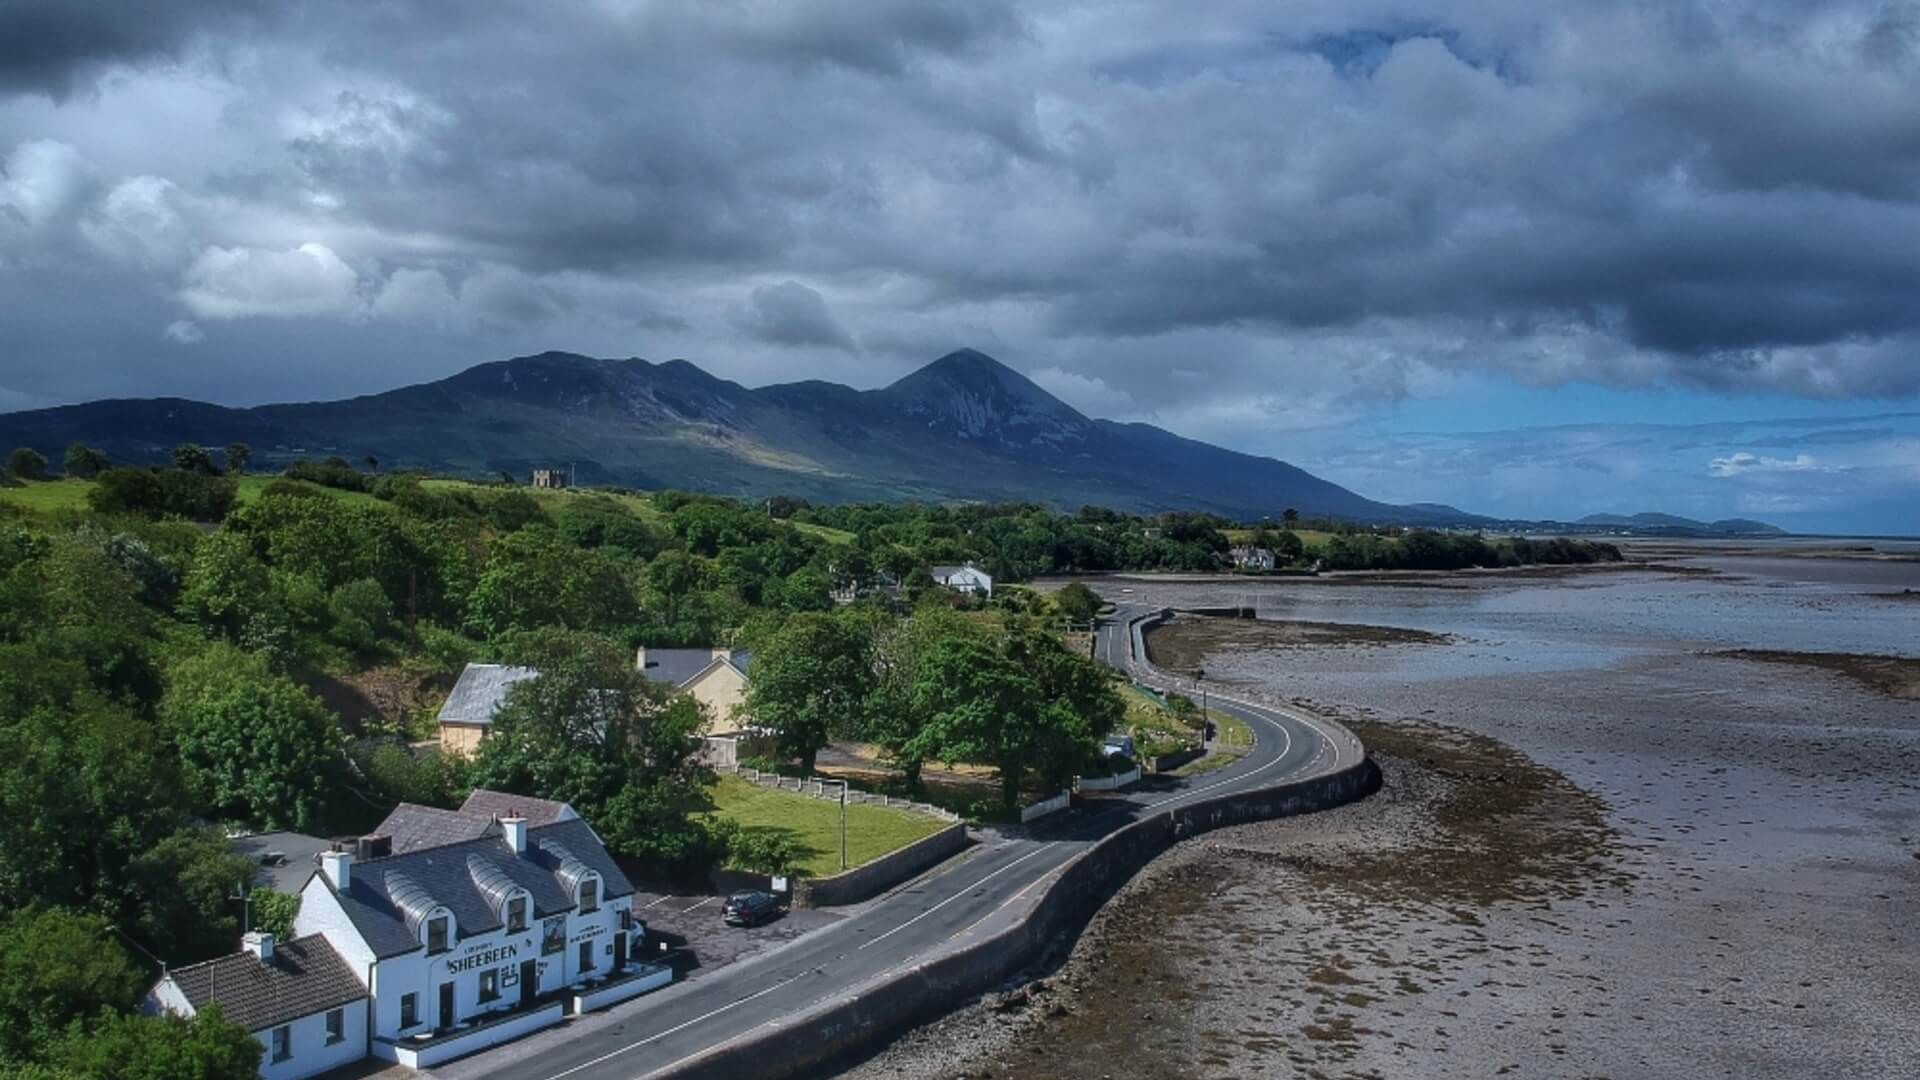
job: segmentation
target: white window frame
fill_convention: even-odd
[[[602,880],[597,876],[589,876],[581,882],[576,900],[579,913],[586,914],[596,912],[601,905],[600,885]],[[591,893],[591,903],[587,900]]]
[[[523,933],[529,930],[531,918],[531,905],[529,896],[524,893],[517,893],[508,897],[503,906],[502,921],[508,933]],[[517,903],[519,907],[519,917],[517,925],[512,915]]]
[[[501,996],[499,981],[499,973],[497,969],[482,970],[478,978],[478,1002],[482,1005],[487,1005],[499,1000]]]
[[[454,943],[454,927],[451,915],[444,911],[436,911],[423,924],[423,938],[428,954],[435,955],[449,951]],[[438,948],[433,947],[435,924],[444,926],[442,942]]]
[[[272,1029],[271,1036],[271,1060],[274,1064],[290,1060],[292,1056],[291,1039],[291,1024],[281,1024]]]

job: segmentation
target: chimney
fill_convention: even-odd
[[[642,645],[637,648],[636,655],[636,670],[644,674],[647,664],[647,651],[646,646]]]
[[[344,893],[349,891],[351,878],[352,853],[344,851],[328,851],[321,854],[322,871],[338,892]]]
[[[253,955],[263,963],[269,963],[273,960],[274,942],[274,935],[270,933],[256,931],[245,934],[242,939],[242,949]]]
[[[711,650],[711,658],[715,660],[730,660],[732,655],[732,649],[725,647],[713,647]]]
[[[527,848],[527,820],[516,813],[518,812],[510,809],[508,817],[500,819],[504,838],[508,846],[516,856],[524,856]]]

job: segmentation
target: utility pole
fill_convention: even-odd
[[[246,887],[245,882],[236,884],[235,892],[227,899],[240,901],[243,908],[243,934],[251,932],[250,921],[251,890]]]

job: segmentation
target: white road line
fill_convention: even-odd
[[[643,910],[653,908],[663,903],[672,898],[670,895],[661,897],[644,906]]]
[[[700,901],[689,907],[682,909],[682,913],[688,913],[712,903],[716,901],[719,897],[709,897]]]
[[[739,999],[661,1032],[550,1076],[547,1080],[557,1080],[600,1064],[638,1048],[668,1037],[680,1031],[776,991],[814,972],[810,969],[745,997]]]
[[[1045,843],[1028,853],[993,871],[918,915],[885,932],[861,944],[856,951],[863,950],[884,940],[938,911],[947,905],[965,896],[991,879],[1042,853],[1059,842],[1055,841]]]

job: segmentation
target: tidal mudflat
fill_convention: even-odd
[[[1195,608],[1253,602],[1264,619],[1418,630],[1433,638],[1292,641],[1292,631],[1168,628],[1155,646],[1205,669],[1215,691],[1297,702],[1346,718],[1379,754],[1389,782],[1380,797],[1327,814],[1221,831],[1180,845],[1120,893],[1060,966],[1032,987],[977,1003],[863,1066],[862,1075],[1632,1077],[1920,1077],[1920,717],[1913,701],[1852,671],[1852,660],[1780,660],[1779,654],[1912,660],[1920,648],[1920,613],[1902,591],[1920,585],[1920,564],[1895,558],[1857,559],[1662,550],[1667,566],[1522,578],[1493,574],[1365,583],[1098,583],[1129,598]]]

